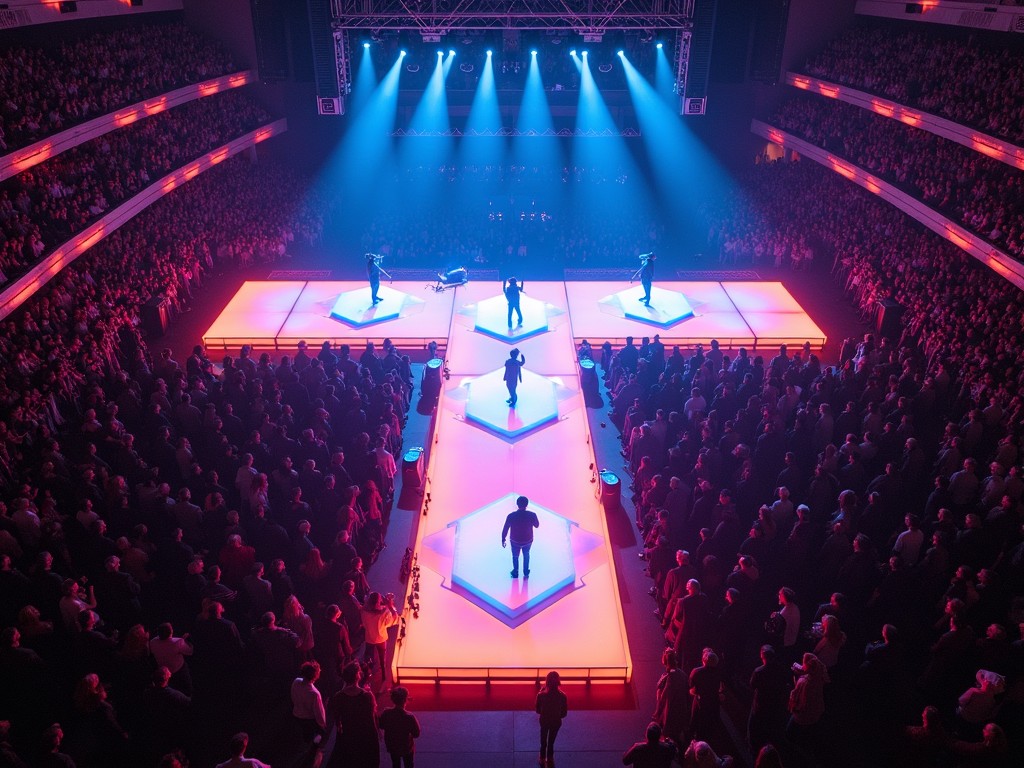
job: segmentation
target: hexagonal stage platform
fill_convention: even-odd
[[[497,296],[486,299],[477,303],[476,308],[474,329],[498,339],[510,343],[546,332],[548,328],[548,318],[546,305],[542,302],[522,294],[520,298],[520,307],[523,317],[522,325],[518,324],[518,316],[513,313],[512,326],[508,326],[508,306],[504,296]]]
[[[372,301],[371,290],[369,286],[345,292],[339,296],[330,313],[331,317],[354,327],[360,327],[399,318],[410,303],[417,302],[423,304],[422,300],[383,285],[378,289],[378,298],[383,300],[375,305]]]
[[[533,502],[529,508],[537,514],[540,523],[531,550],[531,572],[529,578],[521,577],[514,579],[510,576],[511,548],[501,549],[499,538],[506,516],[515,509],[516,493],[511,493],[450,523],[447,529],[424,539],[423,547],[438,557],[430,565],[449,581],[450,589],[511,627],[516,627],[583,584],[579,578],[588,566],[587,555],[603,544],[600,536],[582,529],[575,523]],[[580,557],[580,570],[576,565],[576,555]]]
[[[550,379],[527,370],[523,370],[523,380],[517,388],[518,402],[514,409],[507,405],[508,392],[504,382],[504,368],[467,381],[468,394],[465,410],[466,419],[482,426],[505,438],[516,438],[558,419],[557,384]]]
[[[682,293],[652,286],[650,305],[645,305],[641,300],[645,294],[642,286],[634,286],[630,288],[600,299],[599,304],[603,310],[619,316],[664,328],[669,328],[676,324],[693,317],[695,313],[690,303]]]

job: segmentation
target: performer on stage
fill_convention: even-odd
[[[530,574],[530,550],[534,537],[533,528],[539,528],[539,520],[535,512],[528,510],[529,499],[525,496],[519,496],[516,501],[517,509],[507,516],[502,532],[501,539],[502,547],[506,548],[506,537],[511,539],[513,568],[510,575],[514,578],[519,578],[519,557],[521,551],[523,558],[523,572],[524,578],[528,578]]]
[[[525,356],[521,356],[518,348],[514,348],[510,353],[510,358],[505,361],[505,367],[504,380],[508,389],[510,396],[506,402],[514,409],[517,402],[517,390],[518,383],[522,381],[522,368],[525,363]]]
[[[640,272],[640,280],[646,294],[639,300],[649,307],[654,273],[654,264],[656,257],[654,252],[649,252],[640,256],[642,265]]]
[[[378,295],[381,271],[380,264],[381,256],[371,253],[366,253],[366,266],[368,278],[370,285],[373,303],[375,305],[383,300]]]
[[[520,306],[520,293],[524,292],[524,283],[519,283],[515,277],[511,277],[503,283],[503,292],[506,298],[508,305],[508,327],[512,329],[512,319],[513,311],[516,313],[519,327],[523,325],[523,318]]]

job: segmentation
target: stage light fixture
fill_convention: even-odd
[[[439,50],[437,52],[437,56],[439,57],[443,57],[443,51]]]
[[[492,50],[488,49],[486,52],[487,57],[491,57],[492,55]]]
[[[537,50],[535,49],[530,51],[532,56],[536,56],[537,54]]]
[[[405,51],[404,49],[400,51],[400,57],[405,57],[407,54],[406,49]]]
[[[617,55],[620,57],[624,57],[624,52],[623,50],[619,50],[618,52],[617,50]]]
[[[656,45],[656,48],[660,50],[663,49],[663,44],[662,42],[658,42]]]
[[[454,49],[449,49],[449,56],[455,56],[456,54],[456,53]]]
[[[573,50],[570,50],[570,55],[571,57],[575,57],[577,56],[577,52],[575,49],[571,49]]]
[[[363,48],[365,49],[369,49],[370,47],[370,43],[368,42],[364,42],[363,44]]]
[[[587,50],[583,50],[582,55],[585,58],[589,57],[588,56],[588,52]]]

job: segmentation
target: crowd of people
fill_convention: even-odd
[[[1021,737],[1019,719],[1024,681],[1024,536],[1021,509],[1024,480],[1019,449],[1024,432],[1024,350],[1017,339],[1021,307],[1019,290],[873,196],[814,164],[778,163],[756,166],[745,180],[746,199],[707,208],[711,232],[758,241],[771,236],[776,216],[793,224],[789,234],[813,244],[834,266],[833,273],[868,320],[879,297],[895,297],[906,309],[901,337],[847,339],[833,367],[806,349],[756,357],[743,350],[666,350],[658,339],[600,353],[613,399],[612,419],[620,428],[657,611],[668,644],[655,717],[661,731],[683,744],[702,739],[721,752],[729,746],[718,725],[718,683],[751,706],[746,739],[753,755],[770,743],[787,765],[850,763],[936,765],[1004,765]],[[867,746],[861,737],[866,731],[879,736]]]
[[[238,70],[232,58],[219,44],[205,38],[182,23],[153,24],[148,22],[82,35],[76,39],[63,35],[50,44],[4,46],[0,53],[0,71],[4,72],[2,101],[0,105],[0,153],[10,152],[79,123],[173,89]]]
[[[915,25],[911,28],[871,24],[855,25],[830,42],[823,51],[810,58],[803,70],[808,74],[894,100],[982,130],[989,134],[1002,137],[1020,145],[1024,139],[1024,81],[1020,75],[1024,59],[1020,51],[1002,41],[986,38],[980,31],[965,41],[961,35],[948,35]]]
[[[167,173],[187,163],[191,159],[271,120],[270,115],[250,97],[235,90],[192,102],[83,143],[0,184],[0,284],[11,281],[93,221]]]
[[[249,711],[287,715],[294,704],[297,731],[283,734],[290,749],[321,742],[323,721],[310,689],[316,680],[325,700],[369,676],[380,685],[382,634],[399,619],[392,598],[372,591],[366,574],[384,543],[394,489],[395,461],[411,390],[410,364],[387,345],[380,352],[298,348],[278,361],[248,354],[211,362],[200,347],[179,364],[169,350],[150,352],[137,328],[141,304],[159,292],[170,296],[178,310],[188,310],[195,290],[217,269],[234,268],[257,236],[282,239],[285,230],[315,237],[317,211],[294,195],[305,186],[279,166],[250,168],[246,159],[236,157],[162,200],[96,247],[6,326],[0,353],[4,360],[0,527],[2,717],[3,747],[33,766],[67,753],[79,766],[154,765],[167,752],[200,755],[208,742],[222,747]],[[240,206],[248,188],[261,190],[252,207]],[[362,647],[368,661],[347,670]]]
[[[896,185],[1018,258],[1024,257],[1024,174],[1018,169],[925,130],[914,128],[843,102],[807,96],[790,100],[776,113],[771,122],[813,143],[826,148]]]

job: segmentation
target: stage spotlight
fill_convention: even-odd
[[[370,47],[370,43],[368,42],[364,42],[363,44],[363,48],[365,49],[369,49]]]
[[[408,54],[407,53],[404,49],[400,51],[400,57],[404,57]]]
[[[443,51],[439,50],[437,52],[437,56],[439,57],[443,57]]]
[[[623,50],[619,50],[618,52],[617,50],[617,55],[620,57],[624,57],[624,52]]]
[[[537,54],[537,50],[533,49],[535,50],[531,50],[531,54],[532,56],[536,56]]]
[[[575,49],[571,49],[573,50],[570,50],[570,55],[571,57],[575,57],[577,56],[577,52]]]
[[[587,50],[583,50],[582,55],[585,58],[589,57],[588,56],[588,52]]]
[[[450,56],[452,56],[456,55],[456,53],[454,49],[450,49],[449,52],[448,52]]]
[[[660,50],[663,49],[663,44],[662,42],[658,42],[656,45],[656,48]]]
[[[487,57],[491,57],[492,55],[492,50],[488,49],[486,52]]]

